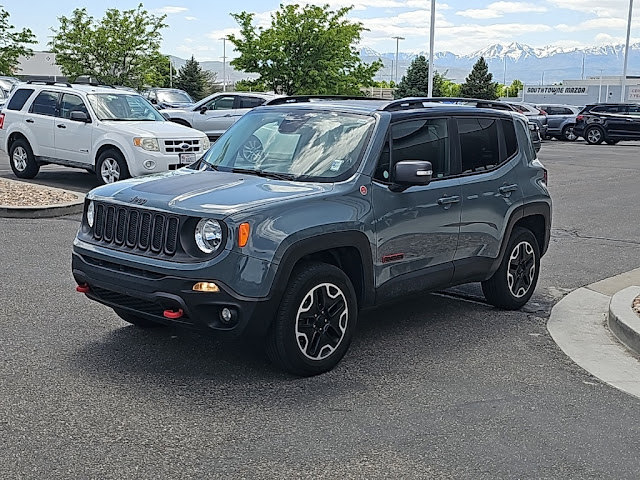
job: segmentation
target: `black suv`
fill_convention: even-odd
[[[636,104],[613,103],[589,104],[577,115],[574,130],[575,135],[583,137],[589,144],[596,145],[605,142],[611,146],[622,140],[640,140],[640,105]]]
[[[174,324],[232,336],[248,331],[265,337],[268,356],[285,370],[301,375],[319,374],[333,367],[344,355],[354,334],[359,310],[406,295],[414,295],[467,282],[481,282],[486,300],[497,307],[516,310],[526,303],[534,291],[540,269],[540,259],[550,243],[551,201],[546,185],[547,175],[532,146],[526,119],[518,113],[474,106],[428,103],[428,99],[395,100],[286,98],[254,109],[239,119],[198,162],[167,174],[123,181],[88,192],[81,228],[74,243],[72,269],[80,293],[109,306],[124,320],[140,327]]]

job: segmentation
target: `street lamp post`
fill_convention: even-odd
[[[623,72],[621,84],[621,102],[625,102],[625,97],[626,81],[628,61],[628,53],[629,49],[630,33],[632,16],[633,4],[633,0],[629,0],[629,9],[625,48],[624,61]]]
[[[226,92],[226,37],[222,37],[221,39],[223,42],[223,77],[222,82],[223,92]]]
[[[398,65],[399,45],[399,40],[403,40],[406,38],[399,36],[395,36],[391,38],[397,39],[396,40],[396,49],[395,70],[395,80],[396,86],[398,83]]]
[[[433,86],[434,66],[433,62],[434,50],[434,39],[435,17],[435,0],[431,0],[430,23],[430,41],[429,60],[428,83],[428,96],[429,98],[433,97]]]

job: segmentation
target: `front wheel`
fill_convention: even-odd
[[[584,137],[587,142],[592,145],[597,145],[601,144],[604,140],[604,134],[600,127],[593,126],[587,128],[585,132]]]
[[[540,249],[536,238],[530,230],[518,227],[513,231],[508,243],[507,248],[499,268],[489,280],[482,282],[482,289],[485,297],[489,303],[499,308],[514,310],[521,308],[530,299],[536,287],[540,266]]]
[[[574,141],[578,138],[576,134],[574,132],[574,125],[566,125],[562,130],[562,137],[565,141],[569,141],[573,142]]]
[[[29,143],[23,139],[19,139],[12,143],[9,150],[9,155],[10,163],[13,173],[19,178],[29,179],[33,178],[38,174],[40,167],[36,161]]]
[[[323,263],[307,263],[298,267],[294,270],[284,293],[273,324],[268,334],[266,347],[267,353],[272,362],[284,370],[295,375],[308,376],[320,374],[330,370],[341,360],[350,345],[357,318],[357,302],[354,290],[351,282],[344,272],[335,266]]]
[[[98,179],[101,184],[109,184],[124,179],[129,178],[130,174],[125,160],[121,153],[113,149],[109,149],[100,154],[96,162],[96,172]]]

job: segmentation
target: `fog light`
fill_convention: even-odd
[[[232,319],[233,315],[230,309],[226,307],[221,310],[220,315],[221,321],[226,324],[230,323]]]
[[[212,282],[198,282],[191,288],[195,291],[207,292],[212,293],[216,293],[220,291],[220,290],[216,283]]]
[[[151,170],[155,168],[156,164],[153,160],[146,160],[145,162],[144,160],[143,166],[147,169]]]

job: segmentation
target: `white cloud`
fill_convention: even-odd
[[[539,13],[543,13],[547,11],[545,7],[535,4],[520,2],[514,2],[500,1],[489,4],[485,9],[471,9],[458,11],[456,14],[465,17],[477,19],[486,19],[501,18],[506,14]]]
[[[551,5],[555,7],[561,8],[601,17],[614,17],[627,18],[628,14],[629,2],[620,0],[547,0]],[[634,17],[640,17],[640,13],[637,8],[634,11]]]
[[[184,16],[185,20],[189,21],[193,21],[197,20],[197,17],[191,16]]]
[[[614,30],[622,32],[626,30],[627,21],[621,18],[601,17],[570,25],[564,24],[560,24],[556,26],[556,29],[563,32],[577,32],[591,30]]]
[[[154,10],[158,13],[169,15],[187,12],[189,9],[184,7],[174,6],[165,6]]]

